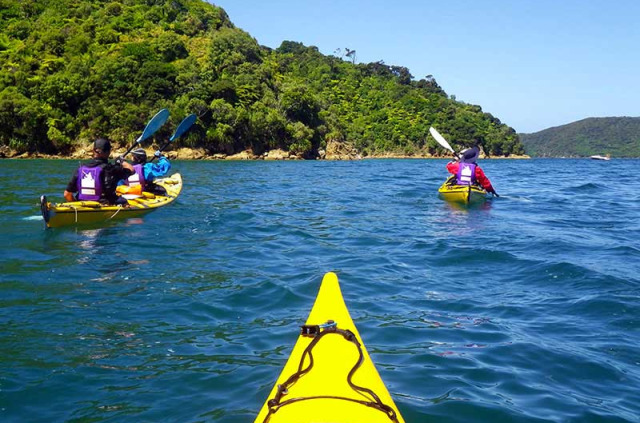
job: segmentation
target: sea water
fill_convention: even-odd
[[[469,210],[440,201],[436,191],[446,177],[445,160],[391,160],[271,162],[175,161],[172,168],[184,177],[184,191],[174,203],[140,218],[76,228],[44,229],[37,204],[41,194],[62,202],[62,193],[78,162],[62,160],[0,160],[0,422],[252,422],[283,367],[327,271],[337,272],[346,302],[380,374],[407,422],[640,422],[640,186],[633,177],[639,170],[640,160],[597,161],[580,159],[484,160],[480,163],[501,197]]]

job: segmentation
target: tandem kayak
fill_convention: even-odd
[[[47,228],[52,228],[64,226],[104,222],[114,219],[121,219],[141,216],[151,211],[170,203],[180,194],[182,187],[182,179],[180,174],[176,173],[169,177],[155,180],[154,183],[166,189],[166,195],[157,195],[145,192],[140,195],[125,195],[129,204],[123,205],[104,205],[97,201],[79,201],[59,203],[51,203],[47,201],[46,196],[41,196],[41,212]]]
[[[439,197],[449,202],[467,204],[477,204],[483,202],[489,197],[487,191],[476,185],[459,185],[455,184],[456,176],[452,175],[438,189]]]
[[[256,419],[255,423],[306,422],[383,423],[405,423],[378,373],[351,318],[342,296],[337,276],[331,272],[325,275],[313,307],[284,368]]]

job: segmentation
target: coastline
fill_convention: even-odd
[[[452,155],[411,154],[413,155],[391,153],[387,153],[363,156],[354,150],[344,151],[331,151],[334,149],[328,149],[329,151],[320,151],[318,157],[311,159],[304,158],[279,149],[271,150],[259,155],[247,150],[230,155],[220,153],[210,154],[203,149],[180,148],[175,150],[165,151],[164,154],[171,160],[228,160],[232,161],[253,160],[279,161],[286,160],[316,160],[339,161],[376,159],[449,159]],[[0,148],[0,159],[76,159],[83,160],[91,158],[91,150],[87,148],[79,148],[67,155],[56,154],[32,153],[27,152],[21,153],[5,148]],[[527,155],[494,156],[488,157],[481,155],[479,159],[530,159],[531,157]],[[114,158],[126,152],[126,148],[113,148],[111,157]],[[147,155],[151,157],[155,150],[146,148]]]

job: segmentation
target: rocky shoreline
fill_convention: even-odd
[[[163,152],[170,160],[261,160],[271,161],[292,160],[304,160],[304,158],[279,149],[269,151],[259,155],[249,150],[230,155],[218,153],[214,154],[209,154],[203,149],[179,148],[179,149]],[[353,149],[338,151],[327,149],[327,151],[321,150],[316,160],[328,160],[333,161],[371,159],[441,159],[452,158],[448,155],[416,154],[412,155],[389,153],[363,156]],[[92,157],[90,148],[79,148],[67,155],[52,155],[40,153],[19,153],[13,150],[0,147],[0,158],[15,159],[34,159],[38,158],[53,159],[73,159],[84,160]],[[490,159],[530,159],[529,156],[510,155],[512,156],[491,156]],[[111,157],[114,158],[125,152],[127,148],[114,148]],[[152,157],[154,149],[147,149],[147,154]],[[481,159],[488,158],[481,155]]]

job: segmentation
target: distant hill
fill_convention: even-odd
[[[640,117],[605,117],[601,118],[588,118],[565,125],[549,128],[532,134],[518,134],[527,154],[533,157],[588,157],[592,155],[602,155],[609,154],[613,157],[640,157]]]

